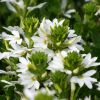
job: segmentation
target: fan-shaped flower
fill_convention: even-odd
[[[96,71],[94,70],[90,70],[88,71],[83,74],[81,75],[83,76],[72,76],[72,79],[71,77],[70,82],[74,83],[78,83],[81,88],[84,84],[90,89],[92,89],[92,84],[95,82],[97,82],[97,79],[95,78],[90,77],[96,73]]]
[[[100,65],[100,63],[99,62],[95,62],[97,59],[97,57],[95,57],[91,58],[91,54],[90,53],[86,55],[85,56],[82,63],[83,64],[85,68],[87,68]]]
[[[23,84],[25,88],[28,88],[39,89],[40,84],[37,80],[35,75],[32,73],[28,71],[26,71],[20,74],[18,74],[19,78],[19,82],[22,86]]]

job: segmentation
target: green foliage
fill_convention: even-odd
[[[56,72],[51,74],[50,76],[51,80],[54,84],[54,87],[58,93],[60,99],[61,98],[65,98],[69,95],[67,94],[68,92],[70,87],[67,87],[69,83],[68,83],[67,79],[68,81],[67,75],[66,74],[59,71]],[[58,76],[59,76],[59,77],[58,78]]]
[[[39,93],[39,94],[35,96],[35,100],[53,100],[53,96],[51,96],[47,94]]]
[[[91,15],[89,14],[93,14],[97,11],[95,3],[88,3],[86,4],[85,4],[83,8],[84,8],[84,11],[85,13]]]

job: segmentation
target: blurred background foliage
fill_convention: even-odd
[[[40,21],[44,18],[48,18],[51,20],[53,20],[55,18],[61,19],[63,18],[68,22],[70,27],[75,30],[76,34],[81,35],[84,40],[86,45],[84,46],[85,50],[85,53],[91,52],[93,56],[97,56],[98,58],[99,63],[100,61],[100,12],[96,16],[96,12],[100,9],[100,0],[31,0],[32,1],[31,5],[29,5],[29,2],[30,0],[24,0],[25,4],[30,6],[35,6],[41,3],[47,2],[46,3],[41,9],[36,9],[32,11],[25,15],[23,19],[21,20],[19,15],[17,13],[13,13],[13,12],[9,10],[5,2],[1,3],[0,1],[0,32],[5,31],[2,27],[5,26],[21,26],[27,34],[28,37],[28,35],[32,35],[32,33],[34,33],[39,25],[39,21],[42,22]],[[10,93],[13,94],[13,88],[15,87],[10,87],[10,89],[6,89],[4,93],[4,91],[3,88],[0,91],[0,100],[6,100],[5,96],[3,96],[8,94],[6,93]],[[6,80],[11,78],[13,77],[4,76],[2,75],[1,79],[6,79]],[[99,73],[98,76],[99,81],[100,79],[100,68],[98,68]],[[0,65],[0,69],[4,68],[1,61],[0,60],[1,67]],[[19,100],[19,98],[20,97],[16,96],[17,98],[13,99],[15,100]],[[72,8],[72,13],[68,13],[68,10],[71,10]],[[0,87],[3,87],[3,85],[5,84],[0,83]],[[13,98],[14,95],[8,96],[12,98]],[[0,43],[0,46],[4,45]],[[11,100],[9,97],[8,100]],[[16,92],[15,95],[17,95]],[[93,90],[92,92],[94,93]]]

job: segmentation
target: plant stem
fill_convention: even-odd
[[[71,89],[70,100],[74,100],[74,96],[75,88],[75,84],[73,83],[71,83]]]
[[[79,94],[80,86],[75,93],[74,98],[77,98],[78,92]]]

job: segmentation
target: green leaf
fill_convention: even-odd
[[[97,9],[95,3],[90,2],[90,3],[85,4],[83,8],[85,13],[88,14],[94,14],[95,13]]]
[[[47,94],[39,93],[39,94],[35,96],[35,100],[53,100],[53,96],[51,96]]]

